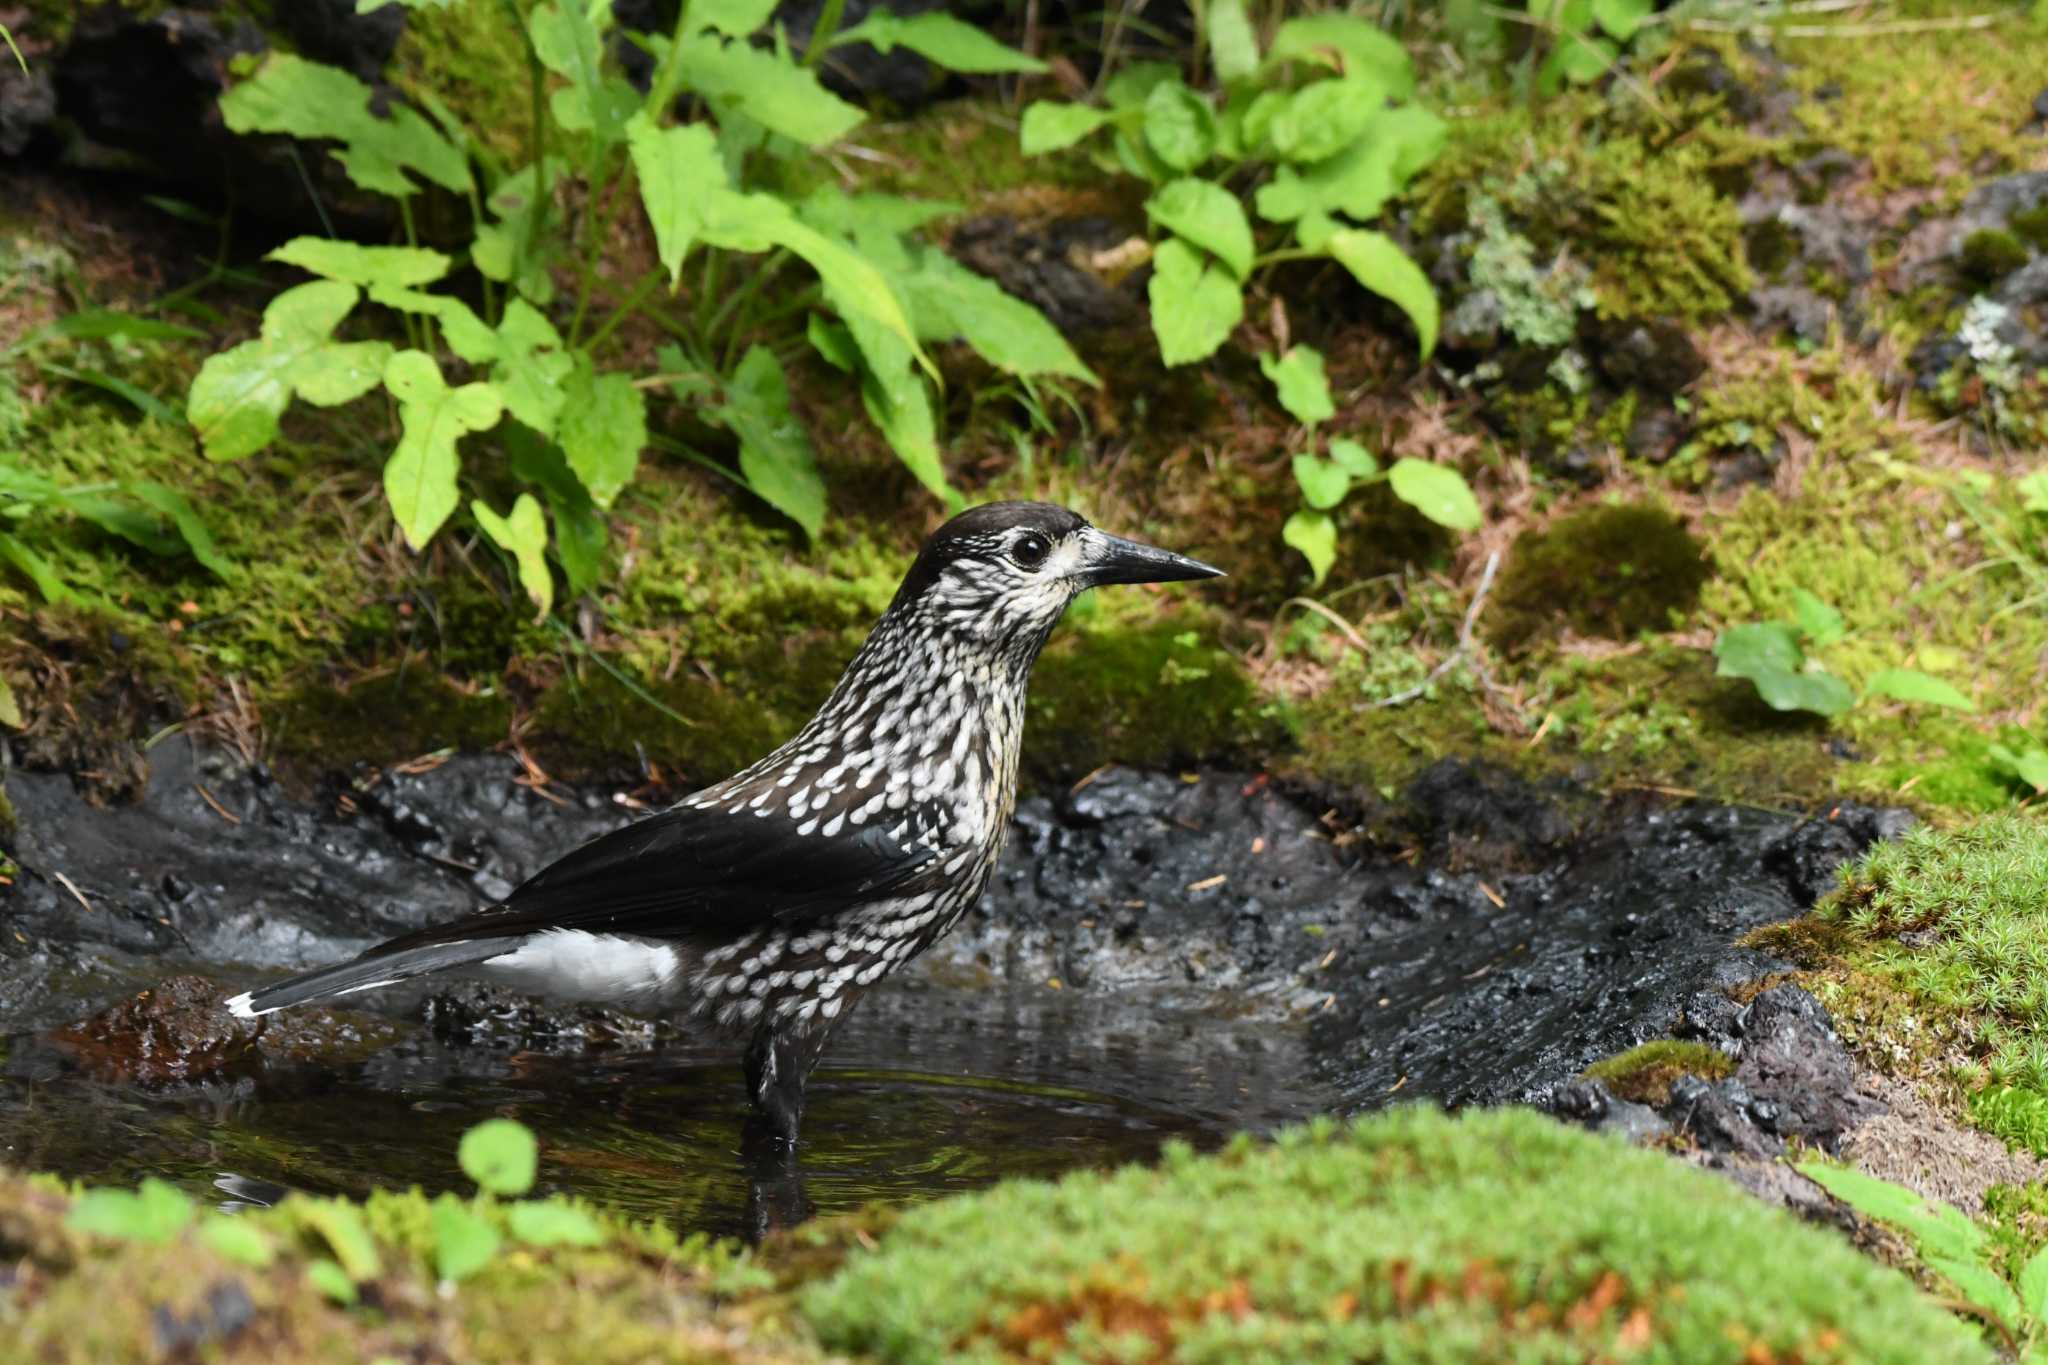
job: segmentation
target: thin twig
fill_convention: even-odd
[[[1374,706],[1382,708],[1403,704],[1421,697],[1433,683],[1470,653],[1474,626],[1492,585],[1501,558],[1500,551],[1494,550],[1489,555],[1476,591],[1460,627],[1457,647],[1434,667],[1421,683],[1377,702]]]
[[[53,870],[50,875],[67,890],[80,904],[88,912],[93,912],[95,908],[78,886],[62,871]]]

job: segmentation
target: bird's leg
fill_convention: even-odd
[[[745,1072],[749,1098],[774,1137],[791,1145],[796,1141],[804,1110],[807,1080],[823,1049],[826,1031],[799,1029],[767,1023],[760,1026],[753,1036],[745,1058]]]

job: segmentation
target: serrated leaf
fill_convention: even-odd
[[[344,144],[335,155],[352,181],[363,189],[398,197],[416,194],[420,188],[408,172],[459,195],[473,187],[468,162],[462,152],[410,107],[393,102],[382,117],[371,111],[372,89],[348,72],[288,54],[272,54],[251,78],[226,92],[218,101],[224,123],[235,133],[279,133],[302,139],[333,139]]]
[[[687,21],[692,31],[710,28],[734,38],[746,37],[761,29],[772,15],[778,0],[691,0],[687,13]]]
[[[1947,681],[1916,669],[1896,668],[1881,671],[1870,678],[1866,685],[1866,692],[1871,695],[1888,697],[1899,701],[1937,706],[1972,713],[1978,708],[1969,697]]]
[[[1916,1192],[1850,1167],[1837,1166],[1811,1160],[1796,1163],[1796,1170],[1865,1217],[1894,1222],[1925,1216],[1927,1203]]]
[[[1822,647],[1839,641],[1847,632],[1842,614],[1807,589],[1794,589],[1793,596],[1795,618],[1807,644],[1813,647]]]
[[[236,576],[235,566],[218,549],[206,524],[183,495],[164,485],[145,480],[131,482],[124,486],[127,492],[171,521],[185,547],[196,561],[223,581],[232,581]]]
[[[1404,457],[1396,461],[1389,472],[1389,483],[1397,497],[1414,507],[1430,520],[1453,530],[1474,531],[1483,523],[1479,505],[1462,473],[1452,467],[1410,457]]]
[[[1393,98],[1407,100],[1415,91],[1411,59],[1399,41],[1369,21],[1337,12],[1293,18],[1279,26],[1266,60],[1270,63],[1298,60],[1320,63],[1346,75],[1364,76],[1378,81]]]
[[[670,276],[672,290],[678,285],[683,260],[703,229],[703,208],[712,194],[730,187],[714,131],[702,124],[660,129],[643,115],[635,117],[627,126],[628,145],[645,209],[655,234],[659,259]]]
[[[1332,234],[1324,246],[1364,287],[1390,300],[1405,312],[1417,330],[1421,355],[1425,360],[1433,352],[1439,329],[1439,305],[1434,289],[1417,264],[1390,238],[1379,232],[1360,229],[1345,229]]]
[[[1320,584],[1334,564],[1336,551],[1336,530],[1334,521],[1323,511],[1306,510],[1294,513],[1283,526],[1283,542],[1303,554],[1310,564],[1314,583]]]
[[[825,490],[809,435],[792,410],[786,376],[771,350],[759,344],[751,346],[727,383],[724,403],[716,412],[740,440],[740,469],[751,491],[799,524],[808,538],[816,539],[825,513]]]
[[[1655,0],[1592,0],[1591,11],[1593,19],[1607,34],[1620,43],[1627,43],[1653,11]]]
[[[1187,171],[1207,160],[1215,146],[1215,122],[1213,113],[1206,101],[1179,81],[1161,82],[1152,91],[1145,102],[1144,133],[1146,144],[1162,163],[1175,170]]]
[[[624,373],[597,373],[586,356],[579,354],[563,386],[563,404],[554,433],[568,463],[599,509],[608,509],[619,493],[634,479],[647,437],[645,398]]]
[[[537,606],[537,618],[544,618],[552,607],[553,582],[546,560],[547,526],[540,504],[530,493],[520,493],[508,516],[501,517],[481,499],[471,499],[471,511],[478,524],[494,543],[514,557],[521,586]]]
[[[1311,509],[1325,510],[1335,507],[1343,500],[1351,487],[1351,476],[1341,465],[1309,454],[1296,454],[1292,460],[1292,469],[1304,500]]]
[[[1238,197],[1218,185],[1192,178],[1180,178],[1160,188],[1147,202],[1144,209],[1152,221],[1218,257],[1241,282],[1249,274],[1255,250],[1252,232]]]
[[[511,1206],[507,1211],[507,1220],[513,1235],[521,1241],[533,1246],[598,1246],[604,1242],[603,1230],[596,1220],[581,1209],[561,1203],[523,1202]]]
[[[436,1273],[440,1280],[451,1283],[463,1280],[488,1265],[501,1248],[502,1238],[494,1225],[450,1195],[444,1194],[434,1201],[430,1214],[430,1226],[433,1234]]]
[[[861,22],[835,36],[832,46],[865,41],[885,56],[897,45],[905,46],[944,69],[966,74],[991,74],[1011,72],[1042,74],[1050,70],[1046,63],[1001,44],[980,29],[942,12],[929,12],[911,17],[900,17],[878,9]]]
[[[1218,77],[1226,83],[1235,82],[1256,72],[1260,58],[1257,40],[1246,10],[1245,0],[1207,0],[1206,28],[1212,64]]]
[[[1375,476],[1379,471],[1378,461],[1368,449],[1356,441],[1344,438],[1330,440],[1328,449],[1330,457],[1356,479],[1366,479]]]
[[[382,474],[390,508],[411,547],[422,549],[457,506],[458,442],[461,436],[493,427],[503,415],[503,400],[493,385],[476,381],[451,390],[431,356],[411,349],[393,355],[385,368],[385,385],[399,401],[402,435]]]
[[[383,285],[404,288],[433,282],[445,277],[453,262],[446,254],[424,248],[391,246],[371,247],[334,239],[300,236],[269,252],[266,259],[294,265],[315,275],[360,286]]]
[[[640,102],[638,94],[624,80],[603,70],[606,39],[596,18],[610,19],[611,6],[587,6],[580,0],[545,0],[529,13],[526,23],[535,54],[546,67],[569,82],[551,94],[550,109],[563,129],[591,133],[602,147],[621,140],[627,119]]]
[[[1078,104],[1038,101],[1026,107],[1022,118],[1020,132],[1020,149],[1026,155],[1037,155],[1064,149],[1080,141],[1104,125],[1111,117],[1107,111]]]
[[[924,340],[963,340],[998,369],[1017,375],[1062,375],[1098,385],[1100,381],[1040,310],[1008,294],[998,283],[966,267],[936,247],[920,246],[901,250],[906,270],[895,279],[910,307],[917,335]],[[864,249],[862,254],[874,261],[880,252]]]
[[[1148,288],[1153,330],[1158,341],[1162,362],[1169,367],[1207,358],[1223,344],[1243,316],[1242,289],[1226,267],[1175,237],[1160,244],[1154,254],[1154,270]]]
[[[1279,357],[1266,353],[1260,356],[1261,373],[1275,385],[1281,405],[1302,424],[1313,427],[1333,416],[1335,411],[1325,372],[1323,358],[1317,350],[1305,345],[1296,345]]]
[[[187,395],[187,419],[197,431],[209,460],[238,460],[263,448],[276,436],[279,417],[295,395],[320,405],[335,405],[359,397],[378,382],[392,350],[385,342],[342,343],[332,339],[332,331],[360,298],[356,286],[338,281],[317,281],[280,292],[266,308],[259,337],[207,358]]]
[[[781,54],[752,47],[744,41],[727,42],[706,32],[685,37],[676,52],[677,70],[685,86],[703,96],[724,119],[728,112],[738,112],[769,130],[817,149],[838,141],[865,120],[865,112],[829,92],[811,69],[798,66]]]

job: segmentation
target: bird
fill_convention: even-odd
[[[232,997],[226,1008],[244,1020],[441,973],[475,976],[522,990],[655,1012],[680,1011],[745,1040],[744,1076],[754,1115],[778,1144],[796,1145],[810,1076],[835,1026],[881,978],[929,948],[977,902],[999,858],[1016,799],[1028,680],[1036,659],[1071,601],[1094,586],[1211,579],[1224,571],[1203,562],[1101,531],[1070,509],[1045,502],[1002,501],[961,511],[926,538],[895,595],[817,713],[787,742],[744,770],[575,849],[523,882],[501,902],[380,944],[351,959]]]

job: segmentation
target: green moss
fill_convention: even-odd
[[[1488,628],[1495,643],[1512,650],[1567,626],[1582,634],[1626,641],[1641,631],[1662,631],[1682,622],[1695,605],[1711,570],[1701,545],[1669,510],[1652,504],[1625,504],[1590,508],[1517,538],[1501,578]]]
[[[2014,214],[2009,221],[2008,226],[2012,234],[2022,242],[2044,252],[2048,252],[2048,200],[2033,208]]]
[[[1669,1100],[1671,1085],[1683,1075],[1717,1081],[1733,1074],[1735,1063],[1727,1054],[1704,1043],[1673,1040],[1655,1040],[1593,1064],[1583,1073],[1586,1079],[1603,1081],[1614,1094],[1634,1102],[1661,1105]]]
[[[798,1300],[828,1347],[904,1361],[1017,1358],[1230,1360],[1259,1359],[1632,1359],[1700,1362],[1781,1359],[1863,1361],[1990,1360],[1982,1341],[1894,1272],[1867,1261],[1837,1236],[1755,1202],[1706,1174],[1524,1111],[1475,1111],[1456,1118],[1409,1108],[1347,1125],[1321,1121],[1262,1144],[1240,1139],[1214,1158],[1171,1147],[1159,1168],[1073,1175],[1057,1184],[1018,1183],[909,1211],[881,1243]]]
[[[404,31],[392,64],[397,85],[409,94],[426,91],[455,113],[469,133],[510,167],[527,162],[526,143],[531,120],[525,45],[506,6],[486,3],[408,7]]]
[[[2012,232],[1996,229],[1984,229],[1974,233],[1963,242],[1958,255],[1958,269],[1966,281],[1980,288],[1989,287],[2005,276],[2025,265],[2031,254]]]
[[[346,767],[355,763],[383,764],[444,749],[483,750],[503,742],[510,731],[512,704],[500,693],[462,691],[425,664],[360,680],[344,688],[308,682],[285,696],[268,717],[270,742],[277,759],[304,773]]]
[[[2031,1151],[2037,1156],[2048,1156],[2048,1094],[2024,1087],[1997,1085],[1970,1094],[1967,1104],[1970,1119],[1977,1126],[2003,1140],[2011,1147]]]

